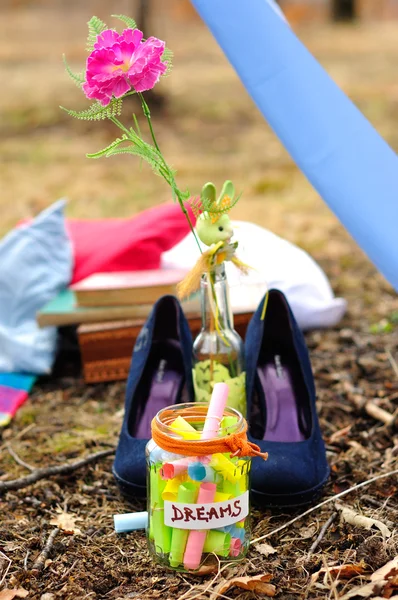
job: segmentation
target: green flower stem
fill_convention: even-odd
[[[151,135],[154,145],[160,156],[165,166],[168,171],[171,178],[172,183],[168,182],[171,186],[174,194],[177,198],[178,202],[183,213],[188,222],[190,228],[199,249],[200,253],[202,253],[200,245],[188,212],[183,201],[181,192],[177,186],[175,180],[174,176],[171,172],[170,168],[167,164],[165,160],[157,142],[155,134],[153,129],[152,124],[151,116],[149,108],[142,94],[138,92],[142,105],[143,112],[147,120]]]
[[[116,117],[112,116],[113,117],[109,117],[111,121],[115,124],[123,131],[128,135],[131,140],[130,131],[124,126],[122,122],[119,121]]]
[[[159,164],[159,172],[169,185],[173,188],[173,184],[175,184],[173,176],[167,164],[165,164],[164,160],[159,150],[157,150],[160,159],[161,159],[163,164]],[[132,135],[130,130],[125,127],[122,122],[121,122],[115,117],[110,117],[110,120],[122,130],[126,134],[128,139],[134,144],[136,144],[136,141]]]
[[[162,156],[164,163],[165,161],[158,145],[154,132],[152,125],[151,116],[149,108],[141,92],[137,94],[139,95],[142,105],[143,112],[148,122],[149,127],[152,139],[155,147],[159,153]]]
[[[154,146],[158,154],[162,164],[159,164],[159,172],[171,188],[174,200],[177,200],[184,215],[187,221],[199,249],[200,253],[202,253],[200,245],[188,212],[184,204],[183,193],[179,189],[175,181],[174,174],[165,160],[158,145],[152,125],[150,110],[146,102],[141,93],[138,93],[140,98],[144,115],[146,117],[150,131]],[[125,127],[121,121],[114,116],[109,119],[125,133],[130,141],[135,145],[136,141],[132,136],[131,131]]]

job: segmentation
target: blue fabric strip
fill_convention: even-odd
[[[191,0],[231,62],[254,101],[301,170],[365,252],[394,287],[398,290],[398,157],[356,107],[333,81],[266,0]]]
[[[0,373],[0,384],[8,387],[29,392],[37,378],[36,376],[32,375],[17,373]]]

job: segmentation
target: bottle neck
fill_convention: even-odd
[[[216,322],[218,321],[220,329],[225,330],[233,330],[233,317],[229,297],[229,291],[224,264],[220,264],[210,273],[203,274],[201,282],[201,301],[202,323],[202,329],[213,331],[216,329]]]

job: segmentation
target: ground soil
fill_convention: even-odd
[[[164,101],[154,118],[163,150],[178,171],[179,183],[197,191],[206,179],[220,182],[232,176],[244,195],[232,216],[251,219],[307,249],[327,273],[335,294],[346,298],[349,306],[343,321],[333,329],[306,333],[316,380],[319,415],[332,473],[320,502],[370,478],[398,469],[398,432],[395,418],[387,425],[373,407],[398,415],[398,300],[395,292],[382,278],[302,176],[264,122],[205,28],[196,20],[170,20],[165,13],[154,18],[153,33],[165,38],[175,52],[175,72],[159,89]],[[111,473],[112,454],[67,475],[47,477],[20,490],[4,492],[0,498],[0,587],[27,589],[31,600],[84,599],[208,598],[218,583],[236,576],[268,575],[279,599],[338,598],[397,555],[398,477],[388,477],[345,496],[339,501],[359,513],[383,522],[392,534],[386,538],[376,526],[368,529],[343,522],[337,502],[326,504],[277,533],[273,532],[305,509],[290,512],[253,508],[253,538],[266,535],[275,552],[254,543],[246,562],[202,578],[168,572],[153,563],[148,554],[144,532],[118,535],[113,531],[113,514],[146,508],[142,499],[130,505],[120,497]],[[84,100],[65,76],[59,56],[65,51],[74,67],[84,60],[85,23],[95,2],[88,7],[67,9],[21,3],[16,9],[1,10],[0,26],[1,120],[0,124],[2,233],[64,194],[69,197],[68,216],[126,216],[169,197],[163,183],[129,157],[97,161],[86,161],[84,153],[96,150],[114,138],[115,132],[108,124],[73,122],[57,106],[84,108]],[[0,483],[29,473],[18,458],[35,467],[66,464],[95,452],[115,448],[123,415],[124,383],[85,385],[75,365],[65,364],[52,376],[41,379],[11,425],[3,431],[0,446]],[[397,150],[398,85],[396,76],[398,23],[301,27],[299,35],[385,138]],[[41,567],[32,569],[56,526],[51,523],[62,511],[73,517],[69,533],[59,530]],[[232,587],[217,597],[248,599],[259,597],[259,593]],[[337,514],[313,553],[309,551],[321,529],[333,514]],[[334,566],[356,565],[336,576]],[[392,583],[384,598],[398,592]],[[118,6],[109,13],[125,10]]]

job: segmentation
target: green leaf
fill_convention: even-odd
[[[125,134],[110,144],[110,145],[99,152],[87,155],[90,158],[99,158],[103,156],[108,157],[120,154],[132,154],[137,156],[146,161],[151,167],[155,173],[163,177],[170,186],[171,184],[171,180],[174,174],[174,173],[169,167],[165,167],[162,157],[155,148],[140,138],[133,129],[130,129],[130,135]],[[131,143],[131,145],[119,147],[121,143],[126,141]]]
[[[394,311],[391,315],[390,317],[390,321],[395,325],[398,325],[398,311]]]
[[[110,151],[117,147],[122,143],[128,140],[128,138],[126,134],[125,134],[120,138],[118,138],[106,147],[96,153],[86,154],[87,158],[99,158],[105,156],[107,156]]]
[[[394,329],[394,325],[387,319],[383,319],[379,322],[371,325],[369,329],[370,333],[375,334],[389,333],[393,331]]]
[[[122,98],[117,99],[115,98],[106,106],[102,106],[99,102],[95,102],[91,107],[83,111],[76,111],[67,109],[61,106],[60,108],[66,111],[70,115],[80,120],[101,120],[106,118],[110,118],[120,116],[122,108]]]
[[[159,160],[159,156],[149,156],[147,152],[142,148],[135,145],[123,147],[121,148],[115,147],[109,150],[104,156],[108,157],[121,154],[131,154],[139,157],[147,162],[151,167],[155,174],[164,177],[161,171],[162,164]]]
[[[167,77],[171,72],[173,64],[172,63],[174,55],[172,51],[166,47],[162,55],[162,61],[166,63],[167,64],[167,68],[164,74],[163,73],[163,77]]]
[[[184,192],[180,191],[179,194],[181,200],[185,202],[186,201],[191,197],[191,194],[188,189]]]
[[[111,16],[120,20],[126,24],[128,28],[135,29],[137,29],[137,25],[134,19],[124,15],[111,15]]]
[[[107,25],[103,21],[94,15],[88,22],[88,27],[89,31],[86,48],[88,52],[92,52],[94,45],[97,40],[98,35],[100,35],[104,30],[108,29]]]
[[[63,56],[63,60],[67,73],[77,86],[81,88],[82,85],[85,81],[85,77],[83,73],[74,73],[69,66],[66,60],[66,58],[64,54]]]

